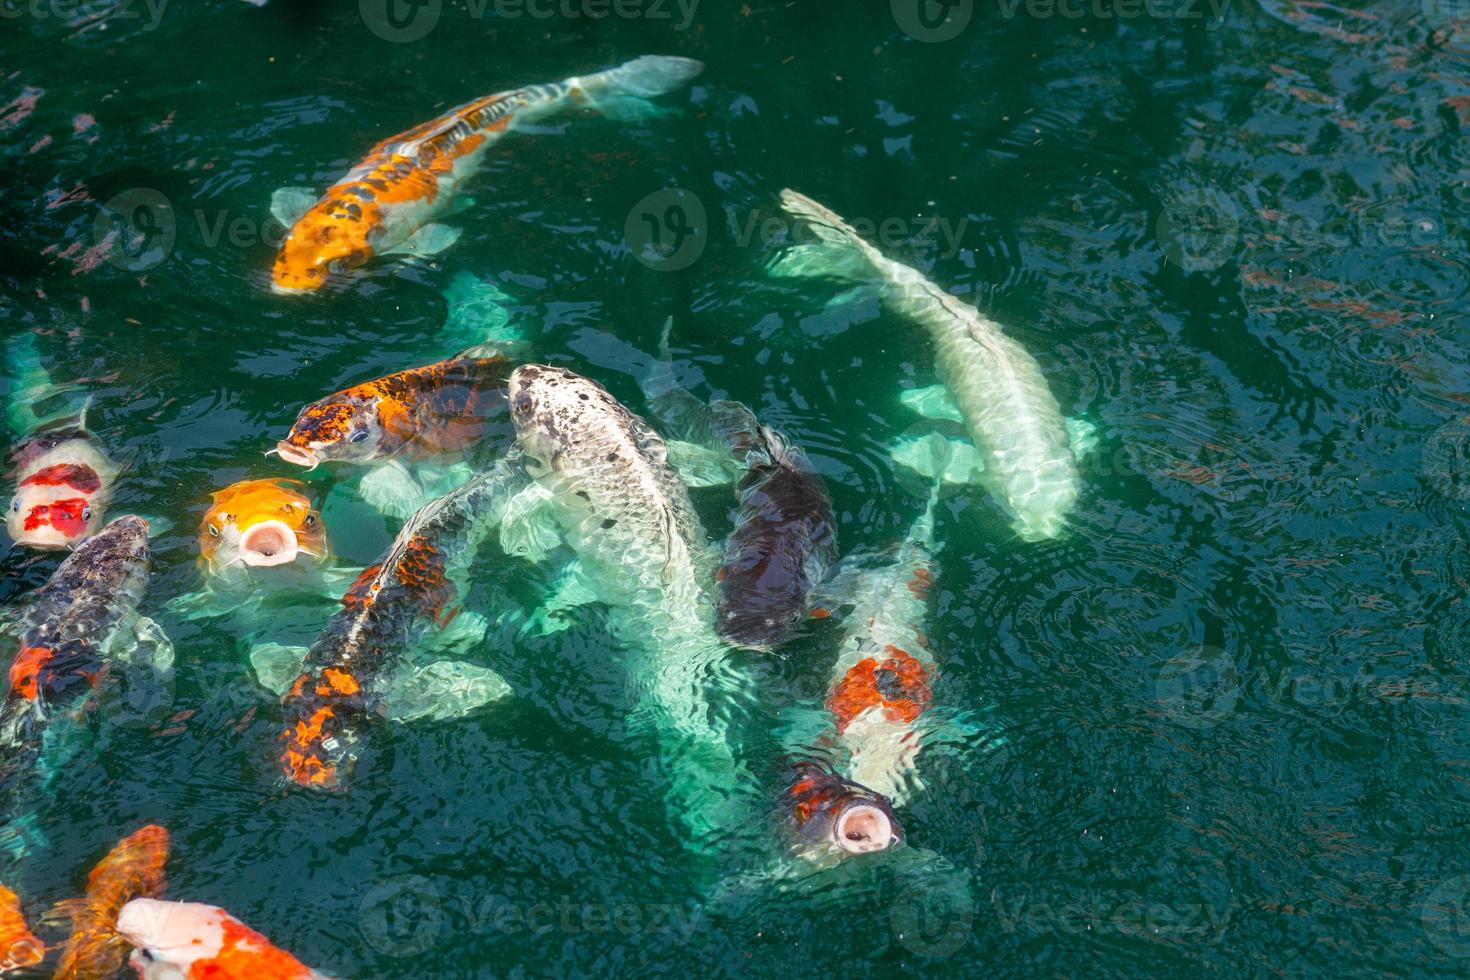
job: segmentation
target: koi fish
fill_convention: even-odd
[[[922,629],[934,580],[934,514],[939,488],[937,484],[924,515],[916,521],[889,564],[853,572],[847,630],[841,645],[826,706],[837,733],[851,760],[845,771],[852,779],[899,803],[903,801],[906,785],[916,782],[913,771],[920,746],[916,722],[932,706],[936,665]]]
[[[135,898],[123,907],[115,923],[118,933],[135,948],[129,960],[140,980],[301,980],[326,980],[325,976],[308,967],[220,908],[205,904],[161,901],[150,898]]]
[[[41,730],[52,713],[80,703],[100,682],[125,641],[152,644],[158,663],[171,665],[172,649],[159,627],[135,613],[149,576],[148,523],[141,518],[125,515],[82,544],[61,563],[48,582],[30,597],[10,626],[21,639],[9,668],[9,690],[0,706],[0,745],[7,749],[6,772],[15,772],[26,755],[39,750]]]
[[[363,572],[342,597],[342,605],[306,653],[302,669],[283,696],[282,766],[288,778],[298,786],[340,790],[363,730],[377,713],[393,713],[388,686],[402,653],[433,626],[444,627],[461,611],[452,604],[460,592],[450,578],[453,570],[473,557],[474,545],[498,517],[507,479],[505,467],[496,467],[422,508],[409,520],[381,558]],[[454,664],[461,702],[453,713],[461,713],[509,692],[509,686],[490,670]]]
[[[271,289],[278,294],[297,294],[318,290],[329,278],[361,266],[377,255],[433,255],[452,245],[460,232],[434,222],[452,209],[459,185],[481,168],[490,147],[509,131],[568,107],[589,106],[614,117],[646,110],[646,100],[678,89],[703,70],[700,62],[678,57],[644,56],[613,69],[552,84],[533,85],[479,98],[376,145],[363,160],[318,199],[310,188],[283,188],[272,197],[272,213],[289,231],[274,262]]]
[[[718,573],[717,625],[722,637],[733,644],[757,650],[771,650],[787,640],[810,611],[809,595],[836,558],[836,522],[825,486],[800,449],[792,446],[777,432],[759,424],[745,406],[737,406],[739,423],[725,431],[734,456],[742,460],[747,470],[736,486],[739,507]]]
[[[303,491],[307,486],[299,481],[278,479],[243,480],[212,494],[212,505],[203,518],[199,535],[200,555],[215,572],[236,563],[260,567],[290,564],[303,552],[318,559],[326,556],[326,538],[319,514]]]
[[[26,547],[50,549],[70,548],[96,532],[103,519],[117,470],[102,449],[97,439],[86,428],[83,416],[53,424],[29,436],[11,454],[18,486],[7,514],[7,530],[13,541]]]
[[[46,947],[30,930],[24,918],[19,897],[12,891],[0,884],[0,974],[37,965],[44,960]]]
[[[169,833],[159,825],[147,825],[120,841],[90,873],[84,897],[57,903],[55,913],[72,920],[72,931],[60,958],[55,976],[59,980],[90,980],[112,976],[123,968],[127,952],[127,941],[117,930],[119,915],[127,903],[138,898],[156,898],[165,888],[164,866],[169,852]]]
[[[639,683],[646,695],[638,713],[656,725],[671,778],[670,807],[688,827],[695,848],[716,846],[745,825],[737,800],[749,777],[731,746],[724,714],[710,703],[712,690],[742,697],[749,685],[731,665],[714,627],[710,592],[717,557],[694,510],[685,484],[669,459],[670,445],[598,383],[561,368],[529,363],[512,372],[509,388],[510,412],[540,503],[502,528],[502,543],[508,553],[530,557],[535,551],[506,543],[506,531],[532,527],[542,518],[550,541],[565,541],[577,554],[582,574],[598,597],[614,608],[613,630],[644,657]]]
[[[882,851],[904,843],[904,832],[887,798],[854,781],[846,779],[816,761],[805,760],[794,763],[783,796],[783,802],[798,855],[813,860]]]
[[[780,203],[789,214],[806,222],[818,241],[790,248],[770,266],[773,275],[793,277],[824,276],[880,286],[881,294],[897,312],[923,326],[933,342],[942,387],[911,393],[908,403],[928,416],[962,421],[979,455],[976,463],[965,468],[966,477],[986,486],[1011,515],[1013,527],[1024,540],[1033,541],[1061,535],[1081,489],[1076,457],[1087,446],[1091,425],[1065,421],[1036,360],[996,323],[942,289],[914,269],[885,257],[831,210],[792,190],[783,190]]]
[[[399,458],[422,459],[464,452],[483,440],[490,417],[502,410],[509,363],[505,358],[491,354],[486,348],[472,348],[450,359],[360,383],[312,403],[301,410],[287,437],[278,443],[276,450],[285,461],[311,469],[325,461],[365,465]]]

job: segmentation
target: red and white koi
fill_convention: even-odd
[[[80,418],[59,423],[30,435],[11,453],[17,487],[7,512],[7,530],[13,541],[27,547],[47,549],[71,548],[97,531],[101,525],[117,470]]]
[[[150,898],[137,898],[123,906],[116,922],[117,932],[135,947],[129,962],[141,980],[323,980],[325,976],[308,967],[221,908],[205,904],[162,901]]]
[[[479,170],[490,147],[511,130],[568,107],[587,106],[615,115],[630,106],[677,89],[702,71],[702,63],[681,57],[644,56],[612,69],[551,84],[532,85],[479,98],[377,144],[363,160],[319,198],[308,188],[286,188],[273,195],[272,214],[290,230],[278,253],[272,270],[271,289],[278,294],[298,294],[320,289],[331,277],[361,266],[375,256],[390,254],[432,255],[452,245],[460,232],[434,222],[452,209],[459,185]]]

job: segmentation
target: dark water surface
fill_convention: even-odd
[[[87,385],[103,440],[131,462],[113,509],[169,518],[146,607],[175,638],[179,671],[163,716],[105,731],[51,777],[33,821],[47,839],[2,875],[35,908],[77,892],[91,863],[118,837],[151,820],[173,830],[170,896],[221,905],[323,971],[346,977],[936,972],[957,975],[1459,976],[1470,970],[1470,558],[1466,220],[1470,217],[1470,9],[1452,0],[1355,5],[1264,0],[1141,13],[1126,4],[960,3],[949,26],[919,20],[911,2],[715,3],[622,6],[644,16],[509,16],[521,7],[428,3],[415,19],[364,18],[358,4],[173,0],[164,6],[4,2],[0,24],[0,301],[5,331],[31,331],[54,378]],[[1099,426],[1071,534],[1039,545],[1017,541],[992,500],[970,489],[944,499],[938,583],[927,631],[942,669],[937,702],[976,713],[993,736],[921,756],[925,789],[902,814],[911,843],[970,876],[962,898],[895,854],[716,910],[675,842],[650,741],[629,731],[622,655],[595,618],[542,640],[515,631],[551,577],[486,549],[471,602],[501,624],[479,654],[515,687],[515,698],[457,722],[378,728],[354,791],[331,799],[281,791],[272,759],[280,710],[249,675],[247,625],[171,618],[163,603],[198,586],[193,535],[211,489],[288,468],[263,456],[305,403],[349,383],[446,355],[444,287],[463,269],[499,284],[538,356],[589,373],[640,409],[635,370],[671,315],[682,378],[699,394],[740,398],[807,450],[830,484],[844,551],[900,538],[923,505],[923,485],[895,475],[884,448],[914,423],[897,393],[935,380],[920,330],[874,306],[830,307],[833,285],[765,277],[777,190],[794,186],[880,231],[887,251],[996,317],[1038,357],[1064,410]],[[268,292],[273,188],[328,185],[377,141],[481,93],[603,68],[646,52],[689,55],[709,66],[667,117],[630,124],[575,113],[500,144],[473,192],[461,242],[426,266],[380,263],[332,295],[292,300]],[[824,688],[835,634],[817,632],[759,673],[766,723]],[[370,562],[394,530],[352,504],[349,473],[312,472],[341,559]],[[306,642],[332,609],[318,602],[254,629],[282,642]],[[0,599],[44,582],[56,557],[8,555]],[[752,730],[748,755],[774,787],[780,745]],[[682,250],[651,268],[634,254],[656,229]],[[727,496],[698,496],[712,532],[724,533]],[[109,201],[144,233],[106,240]],[[750,839],[717,872],[753,871]],[[774,828],[757,824],[749,836],[779,854]]]

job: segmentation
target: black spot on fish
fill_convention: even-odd
[[[608,518],[601,523],[601,529],[609,529],[617,525],[616,519]]]
[[[581,497],[582,499],[590,501],[590,496],[588,492],[584,490],[579,490],[575,492],[575,495]]]

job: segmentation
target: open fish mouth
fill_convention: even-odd
[[[267,521],[251,527],[242,534],[240,546],[241,559],[245,564],[256,567],[268,567],[291,563],[296,559],[299,549],[294,531],[281,521]]]
[[[872,804],[860,803],[847,807],[841,814],[834,827],[834,836],[837,846],[845,852],[856,854],[872,853],[885,850],[897,842],[892,821],[882,808]]]
[[[284,440],[277,444],[276,451],[282,460],[293,464],[310,468],[314,467],[320,463],[320,458],[311,450],[296,446]]]

